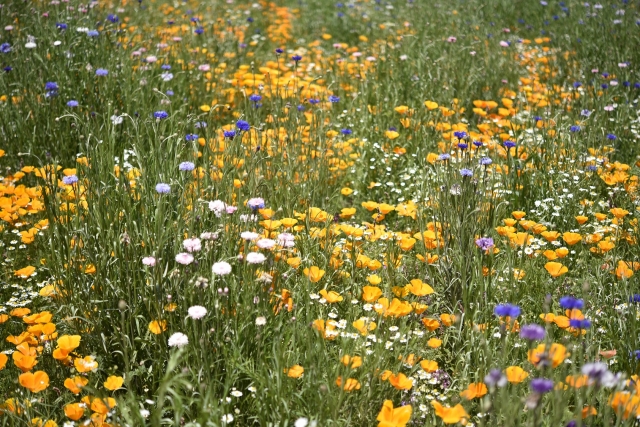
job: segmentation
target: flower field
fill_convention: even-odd
[[[208,426],[315,427],[366,426],[635,426],[640,415],[640,108],[640,5],[637,1],[377,0],[135,1],[11,0],[0,5],[0,352],[0,426]]]

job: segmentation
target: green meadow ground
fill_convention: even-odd
[[[422,426],[633,426],[640,415],[640,320],[639,181],[640,10],[636,1],[392,1],[134,1],[81,3],[76,0],[10,1],[0,5],[0,218],[0,424],[4,426]]]

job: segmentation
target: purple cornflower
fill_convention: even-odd
[[[199,137],[199,135],[197,134],[188,134],[185,136],[185,140],[188,141],[194,141],[198,139]]]
[[[591,115],[591,111],[587,109],[583,109],[581,112],[581,115],[585,117],[589,117]]]
[[[494,310],[494,314],[500,317],[509,317],[514,318],[520,316],[521,310],[519,306],[507,303],[505,304],[500,304],[496,306]]]
[[[544,378],[536,378],[532,380],[530,385],[532,390],[536,393],[541,394],[547,393],[553,389],[554,383],[552,380]]]
[[[184,161],[186,162],[181,162],[179,165],[179,170],[182,171],[193,171],[195,168],[195,164],[192,162]]]
[[[276,54],[278,55],[283,53],[285,51],[281,48],[276,48],[275,51]]]
[[[255,211],[256,210],[261,209],[265,207],[265,204],[264,199],[260,198],[252,198],[247,201],[247,206],[250,208]]]
[[[74,100],[70,100],[67,102],[67,106],[72,108],[77,107],[78,107],[79,104],[78,101]]]
[[[69,185],[71,185],[77,182],[78,182],[78,177],[75,175],[71,175],[67,176],[64,176],[62,180],[64,184]]]
[[[494,241],[492,238],[488,237],[481,237],[476,240],[475,243],[481,250],[486,251],[494,247]]]
[[[10,44],[8,43],[2,43],[0,46],[0,52],[4,53],[5,54],[10,53],[12,49]]]
[[[473,173],[471,169],[466,168],[462,168],[461,170],[460,168],[460,173],[462,177],[472,177],[473,175]]]
[[[328,97],[328,100],[332,103],[336,103],[340,101],[340,98],[338,96],[332,95]]]
[[[581,310],[584,306],[584,302],[580,299],[570,296],[565,296],[561,298],[560,297],[559,303],[562,308],[571,310],[574,309],[579,309]]]
[[[507,378],[500,369],[494,368],[484,377],[485,384],[490,387],[504,387],[507,383]]]
[[[516,143],[510,140],[508,140],[504,142],[504,146],[508,149],[512,148],[516,146]]]
[[[162,111],[157,111],[153,113],[154,118],[160,120],[165,119],[169,116],[167,112],[160,110]]]
[[[164,183],[158,183],[155,188],[158,194],[168,194],[170,191],[170,187],[168,184]]]
[[[537,324],[529,324],[527,325],[523,325],[520,330],[520,337],[531,341],[542,340],[545,338],[546,333],[545,329],[541,326]]]
[[[482,157],[480,160],[480,165],[485,166],[491,165],[492,163],[492,159],[488,157]]]
[[[298,62],[303,58],[299,55],[293,55],[291,58],[291,60],[295,62]]]
[[[445,153],[440,155],[439,154],[438,160],[443,161],[449,160],[451,156],[447,153]]]
[[[109,72],[106,69],[98,68],[95,73],[96,76],[107,76]]]
[[[116,15],[112,14],[108,14],[107,19],[108,20],[113,23],[117,23],[119,21],[119,17]]]
[[[99,32],[96,30],[90,30],[86,32],[87,36],[92,37],[97,37],[99,36]]]
[[[251,127],[249,123],[245,121],[241,120],[238,120],[236,123],[237,128],[241,131],[249,131]]]

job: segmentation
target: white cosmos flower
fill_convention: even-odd
[[[212,268],[212,272],[217,275],[226,275],[230,273],[231,273],[232,269],[231,265],[229,263],[222,261],[213,264]]]
[[[168,344],[171,347],[181,347],[186,345],[189,343],[188,338],[185,334],[178,332],[176,332],[169,337]]]
[[[207,310],[206,308],[202,306],[196,305],[197,306],[193,306],[188,309],[188,316],[195,320],[201,319],[203,317],[207,314]]]

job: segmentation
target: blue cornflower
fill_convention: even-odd
[[[612,140],[616,140],[617,138],[618,137],[614,134],[610,134],[612,133],[606,135],[607,139]]]
[[[332,95],[328,97],[328,100],[332,103],[336,103],[340,101],[340,98],[338,96]]]
[[[623,84],[624,87],[630,87],[630,82],[626,81],[624,81]]]
[[[198,134],[188,134],[185,136],[185,140],[188,141],[194,141],[198,139],[199,138]]]
[[[589,171],[593,172],[597,171],[597,166],[595,165],[588,165],[586,169]]]
[[[55,82],[46,82],[45,87],[45,91],[51,92],[52,91],[58,91],[59,89],[59,87],[57,83]]]
[[[438,160],[443,161],[449,160],[451,156],[447,153],[442,153],[444,154],[439,155]]]
[[[171,190],[169,185],[165,183],[158,183],[155,188],[158,194],[168,194],[170,191]]]
[[[458,148],[460,148],[462,150],[466,150],[468,148],[468,144],[460,142],[460,143],[457,144]]]
[[[95,73],[96,76],[107,76],[109,72],[106,69],[98,68]]]
[[[96,30],[90,30],[86,32],[87,36],[92,37],[97,37],[99,36],[99,32]]]
[[[11,52],[12,49],[10,44],[8,43],[2,43],[0,46],[0,52],[4,53],[5,54]]]
[[[71,185],[77,182],[78,182],[78,177],[75,175],[71,175],[67,176],[64,176],[62,180],[64,184],[69,185]]]
[[[69,27],[68,26],[66,23],[58,22],[60,23],[56,23],[56,28],[60,30],[65,30]]]
[[[298,111],[304,111],[305,109],[306,108],[302,105],[298,105],[297,108]]]
[[[248,17],[247,20],[247,22],[252,23],[254,22],[254,18],[250,17]]]
[[[167,112],[162,110],[161,110],[153,113],[153,117],[156,119],[160,120],[165,119],[169,116]]]
[[[80,106],[79,105],[78,101],[74,100],[70,100],[67,102],[67,106],[72,108],[76,107]]]
[[[195,169],[195,165],[193,162],[185,161],[186,162],[181,162],[179,165],[179,170],[182,171],[192,171]]]
[[[610,74],[606,72],[603,72],[602,75],[603,78],[608,78]]]
[[[298,62],[303,58],[299,55],[293,55],[291,58],[291,60],[295,62]]]
[[[629,297],[629,301],[632,303],[640,303],[640,294],[635,294]]]
[[[534,116],[533,119],[535,122],[542,121],[542,117],[538,116]]]
[[[459,139],[463,139],[467,137],[467,133],[463,131],[456,131],[455,133],[454,131],[454,136]]]
[[[495,307],[494,312],[495,315],[501,317],[509,317],[514,318],[520,316],[521,310],[519,306],[507,303],[505,304],[500,304]]]
[[[570,128],[570,131],[573,132],[579,132],[581,130],[580,126],[574,125],[573,124]]]
[[[482,157],[479,162],[480,162],[480,165],[485,166],[491,165],[492,163],[492,159],[488,157]]]
[[[584,306],[584,302],[580,299],[578,299],[572,296],[565,296],[561,298],[560,297],[559,303],[562,308],[571,310],[574,309],[583,309]]]
[[[172,68],[171,65],[167,64],[163,64],[161,67],[161,69],[166,70],[170,70]]]
[[[9,72],[13,70],[14,69],[10,66],[5,66],[3,69],[3,71],[8,73]]]
[[[236,133],[234,130],[230,130],[228,131],[224,131],[224,137],[230,139],[235,137]]]
[[[608,87],[608,85],[604,83],[602,85],[601,83],[601,88],[603,89],[607,89]]]
[[[255,103],[259,102],[262,98],[263,97],[257,94],[252,94],[251,96],[250,94],[249,100]]]
[[[344,128],[346,129],[341,129],[340,133],[344,135],[348,135],[352,134],[352,130],[350,129]]]
[[[249,131],[251,127],[249,123],[243,120],[238,120],[236,123],[237,128],[241,131]]]
[[[591,324],[590,320],[584,319],[582,320],[578,319],[570,319],[570,326],[577,329],[586,329],[590,328]]]
[[[308,98],[308,102],[312,105],[315,105],[321,102],[320,101],[319,99],[310,98],[309,100]]]
[[[577,81],[573,83],[573,87],[576,88],[578,88],[582,86],[582,83],[578,81]]]
[[[473,175],[473,173],[471,169],[466,168],[462,168],[461,170],[460,168],[460,173],[462,177],[472,177]]]
[[[281,48],[276,48],[275,51],[276,54],[278,55],[283,53],[285,51]]]
[[[508,140],[504,142],[504,146],[509,149],[515,147],[516,145],[516,143],[512,141]]]
[[[587,109],[583,109],[581,112],[581,115],[585,117],[589,117],[592,113],[591,111]]]
[[[199,35],[203,33],[204,31],[205,30],[201,27],[199,27],[194,30],[195,35],[196,34]]]
[[[473,141],[473,145],[478,148],[483,146],[483,142],[481,141]]]
[[[170,90],[168,90],[165,92],[167,96],[172,96],[174,95],[174,91]]]
[[[119,21],[119,17],[116,15],[112,14],[108,14],[107,19],[108,20],[113,23],[117,23]]]
[[[196,127],[194,128],[205,128],[207,127],[207,123],[202,121],[198,122],[196,122],[194,126]]]
[[[536,378],[531,381],[530,387],[533,391],[538,394],[543,394],[549,392],[553,389],[554,383],[552,380],[544,378]]]

